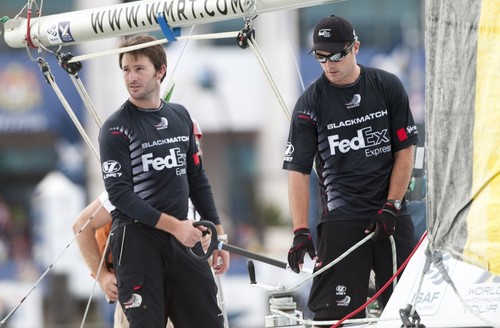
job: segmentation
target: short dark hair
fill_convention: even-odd
[[[136,59],[140,56],[145,56],[150,59],[154,66],[156,71],[160,70],[161,66],[163,65],[167,66],[167,60],[165,50],[161,44],[158,44],[138,49],[127,52],[124,52],[130,54]],[[157,40],[154,36],[149,35],[145,34],[139,34],[123,38],[120,44],[120,48],[122,48],[144,43],[151,42]],[[120,70],[122,67],[122,59],[124,53],[119,53],[119,64]],[[162,82],[165,77],[166,73],[161,79]]]

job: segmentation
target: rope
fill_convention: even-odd
[[[174,78],[174,76],[181,58],[182,58],[183,55],[187,46],[189,39],[186,39],[186,42],[184,43],[179,56],[178,60],[176,61],[174,66],[172,72],[171,76],[167,84],[167,93],[164,97],[163,96],[164,100],[169,101],[171,93],[172,92],[175,85]],[[194,30],[195,26],[194,24],[188,34],[188,36],[191,36]]]
[[[397,277],[403,270],[407,265],[425,238],[425,233],[419,241],[410,254],[397,271],[379,290],[379,291],[364,304],[354,311],[349,314],[329,328],[336,328],[340,326],[343,322],[355,315],[365,308],[382,294],[388,287]]]
[[[27,46],[30,48],[36,48],[31,38],[31,30],[30,32],[31,26],[31,14],[32,16],[31,6],[29,6],[27,13],[26,35]]]
[[[306,282],[312,279],[330,268],[339,262],[352,252],[357,248],[363,244],[370,240],[374,233],[375,232],[372,232],[360,241],[351,247],[337,258],[313,274],[302,281],[288,288],[287,291],[291,291],[297,288],[302,285]]]
[[[74,75],[70,74],[69,75],[75,86],[89,113],[90,113],[96,124],[99,129],[102,125],[102,122],[99,116],[96,111],[91,99],[82,82],[78,75]]]
[[[426,256],[426,261],[419,280],[419,283],[415,292],[414,295],[419,295],[422,288],[423,283],[425,276],[425,275],[429,269],[431,264],[432,264],[432,259],[430,255],[430,243],[425,250]],[[409,315],[411,318],[416,311],[416,306],[418,298],[414,296],[414,300],[411,305],[411,309],[410,310]],[[424,234],[421,238],[421,239],[425,237],[426,236],[428,232],[426,230]]]
[[[290,35],[291,34],[287,33],[288,35],[289,46],[291,51],[294,63],[295,68],[297,72],[297,75],[299,79],[302,91],[305,91],[305,86],[303,78],[301,73],[299,64],[296,56],[295,53]]]
[[[500,328],[500,324],[498,323],[494,323],[492,322],[475,311],[472,310],[470,305],[466,303],[461,295],[457,289],[454,283],[447,273],[448,279],[445,278],[446,282],[450,285],[455,294],[458,298],[466,310],[471,314],[477,318],[485,323],[489,326],[493,328]],[[438,266],[440,271],[443,276],[445,276],[442,272],[446,272],[446,268],[444,268],[444,266],[441,260],[441,267]],[[443,271],[441,269],[442,266]]]
[[[277,99],[281,106],[283,111],[288,119],[291,120],[291,115],[283,98],[277,87],[275,82],[271,75],[270,71],[263,58],[260,51],[255,39],[252,34],[249,40],[251,41],[248,44],[255,54],[259,63],[272,87]]]
[[[109,234],[104,248],[102,254],[98,268],[90,294],[87,303],[80,327],[83,328],[88,314],[95,289],[98,281],[98,277],[100,276],[101,270],[104,264],[104,262],[109,244],[111,234]],[[85,228],[91,220],[99,210],[99,209],[103,207],[103,202],[99,207],[84,225],[80,230],[79,233],[83,230],[84,226]]]
[[[420,240],[406,260],[398,270],[395,271],[393,275],[381,289],[368,301],[357,309],[349,314],[340,321],[332,321],[332,324],[338,324],[332,327],[336,328],[341,323],[348,319],[365,308],[376,299],[377,299],[379,295],[386,290],[390,283],[394,284],[394,288],[395,290],[397,277],[406,266],[409,261],[422,242],[425,236],[424,234]],[[341,255],[330,263],[302,281],[288,288],[287,291],[291,291],[297,288],[330,268],[339,262],[352,252],[363,244],[370,240],[373,234],[373,232],[354,245]],[[393,236],[390,236],[391,248],[392,248],[393,264],[396,269],[397,269],[397,265],[396,250],[395,244]],[[365,323],[367,319],[363,319]],[[328,321],[326,324],[331,324]],[[325,322],[320,323],[325,324]]]
[[[332,325],[336,324],[339,320],[318,321],[307,319],[302,319],[293,314],[285,312],[279,309],[271,308],[270,311],[271,312],[290,319],[306,327],[310,327],[314,325]],[[373,327],[373,323],[387,321],[394,321],[399,319],[399,317],[392,318],[383,318],[385,319],[377,318],[372,318],[350,319],[343,322],[348,323],[361,324],[365,323],[367,324],[362,326],[356,325],[356,327],[360,327],[367,326]]]
[[[453,281],[449,275],[445,266],[443,262],[443,257],[440,250],[433,249],[431,242],[428,246],[426,254],[432,260],[425,262],[432,262],[438,270],[441,275],[446,282],[450,286],[464,308],[471,314],[488,325],[489,327],[496,328],[500,328],[500,324],[492,322],[475,311],[472,310],[470,305],[466,303],[462,296],[457,289]],[[412,307],[412,313],[415,311]]]
[[[109,55],[118,54],[135,50],[155,45],[167,43],[169,41],[166,39],[161,39],[153,41],[144,43],[132,46],[120,48],[84,55],[72,57],[67,63],[72,63],[100,57]],[[238,34],[238,32],[224,32],[222,33],[204,34],[200,35],[182,36],[177,37],[177,40],[204,40],[224,38],[235,38]]]
[[[397,271],[397,252],[395,242],[393,236],[390,236],[389,240],[390,240],[391,245],[391,249],[393,265],[393,275],[395,275]],[[393,282],[393,290],[395,290],[397,283],[397,278],[395,278]]]

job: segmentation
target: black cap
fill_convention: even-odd
[[[332,54],[341,52],[345,47],[347,43],[352,43],[357,37],[351,23],[345,19],[339,16],[331,15],[331,16],[324,18],[315,25],[313,39],[314,44],[310,52],[318,50],[328,52]]]

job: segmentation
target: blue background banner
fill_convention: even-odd
[[[37,62],[33,62],[24,51],[17,53],[0,54],[0,134],[52,132],[60,137],[73,141],[78,137],[78,133],[59,99],[41,71]],[[62,93],[79,119],[82,120],[82,103],[76,90],[67,73],[58,64],[55,56],[46,59],[56,82]]]

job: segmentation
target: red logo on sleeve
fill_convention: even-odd
[[[400,142],[404,141],[408,139],[408,135],[407,134],[406,129],[402,128],[398,130],[397,131],[397,135]]]
[[[200,159],[197,153],[193,155],[193,158],[195,165],[199,165],[200,163]]]

